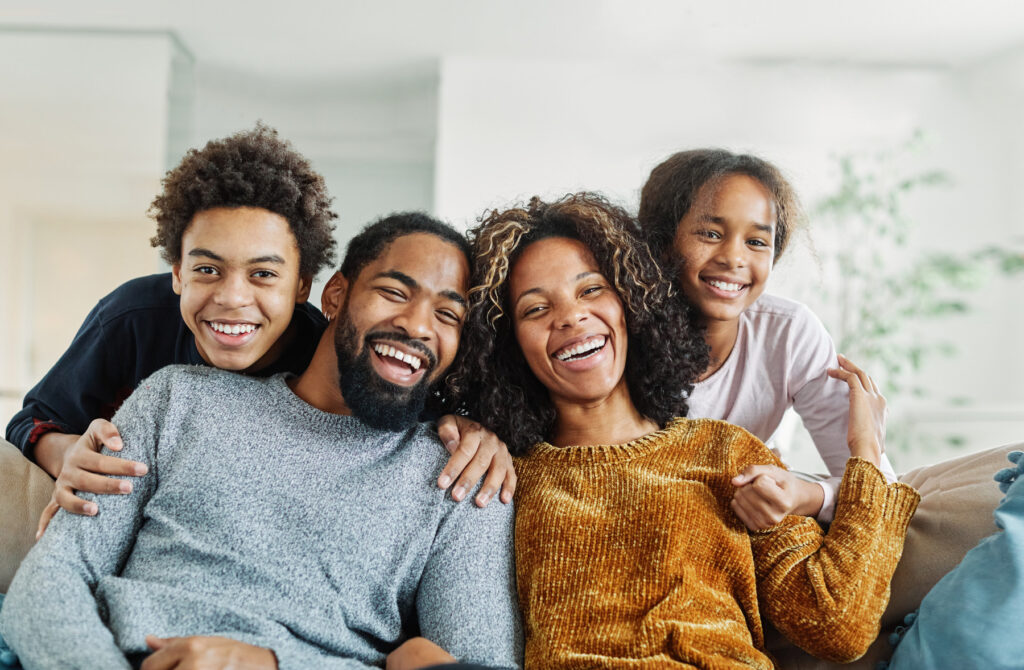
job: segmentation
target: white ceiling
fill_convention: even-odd
[[[870,65],[970,66],[1024,44],[1024,4],[1016,0],[860,0],[854,3],[823,0],[422,0],[156,0],[49,0],[45,2],[14,0],[0,4],[0,28],[51,28],[173,31],[202,65],[263,78],[302,80],[365,76],[423,66],[444,57],[509,58],[663,59],[667,62],[764,61],[802,60]]]

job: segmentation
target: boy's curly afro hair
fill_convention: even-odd
[[[191,149],[177,167],[167,173],[163,180],[163,192],[153,200],[149,213],[157,222],[157,233],[151,240],[152,246],[161,248],[161,255],[171,266],[181,263],[183,235],[197,212],[220,207],[250,207],[266,209],[286,219],[296,239],[300,256],[300,276],[313,277],[326,266],[334,264],[336,243],[332,234],[336,215],[330,208],[331,200],[323,178],[290,143],[280,138],[276,130],[259,122],[253,130],[239,132],[227,138],[211,141],[201,150]]]

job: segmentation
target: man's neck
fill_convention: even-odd
[[[352,415],[339,388],[339,375],[336,355],[330,338],[321,338],[307,369],[302,374],[288,381],[290,389],[303,401],[322,411],[334,414]]]

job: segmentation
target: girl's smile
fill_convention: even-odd
[[[736,325],[740,314],[762,294],[771,271],[774,257],[776,214],[773,197],[760,182],[746,175],[732,174],[704,185],[698,192],[692,206],[677,226],[674,248],[682,262],[679,277],[681,287],[686,296],[700,311],[710,329],[727,324]]]

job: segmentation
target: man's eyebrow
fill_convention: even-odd
[[[249,259],[246,264],[255,264],[270,263],[283,265],[287,263],[284,258],[276,254],[271,254]],[[194,248],[188,252],[188,257],[196,257],[207,258],[221,262],[225,262],[225,259],[212,251],[204,248]]]
[[[453,301],[463,307],[467,307],[467,302],[465,298],[460,294],[454,291],[449,290],[445,290],[440,293],[440,295]]]
[[[379,273],[372,278],[389,278],[394,279],[402,283],[409,288],[415,290],[419,289],[420,285],[415,279],[400,271],[391,269]],[[449,290],[442,290],[440,295],[455,302],[464,307],[468,305],[464,296],[455,291]]]

